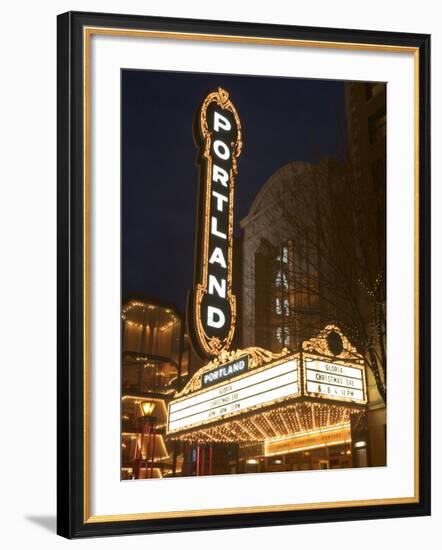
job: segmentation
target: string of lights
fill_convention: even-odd
[[[303,435],[326,432],[331,429],[335,429],[349,424],[352,415],[361,413],[361,409],[357,407],[311,402],[303,402],[284,406],[269,412],[261,412],[247,417],[234,420],[213,426],[196,429],[188,433],[170,436],[173,439],[200,444],[211,442],[228,443],[237,442],[260,442],[290,437],[299,434]]]

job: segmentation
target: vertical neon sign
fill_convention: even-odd
[[[200,177],[196,231],[196,249],[193,290],[189,300],[189,330],[194,346],[201,356],[216,356],[223,350],[229,348],[233,338],[236,320],[236,299],[232,291],[232,255],[233,233],[234,181],[237,171],[237,159],[241,153],[242,145],[241,125],[238,114],[229,97],[229,93],[221,87],[206,96],[200,107],[195,136],[199,152]]]

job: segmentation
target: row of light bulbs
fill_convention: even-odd
[[[198,430],[190,434],[183,434],[177,438],[181,440],[199,443],[218,442],[230,443],[235,442],[261,442],[265,440],[277,439],[289,435],[318,433],[334,427],[342,426],[348,423],[351,415],[361,411],[359,409],[343,406],[319,404],[313,403],[296,405],[279,409],[270,413],[262,413],[240,420],[236,420],[220,425]]]

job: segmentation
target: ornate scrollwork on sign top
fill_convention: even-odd
[[[202,376],[207,372],[226,363],[228,363],[248,354],[249,360],[248,365],[249,369],[253,369],[281,358],[289,354],[289,350],[285,348],[279,353],[274,353],[265,349],[257,347],[251,347],[247,348],[229,351],[224,350],[215,358],[196,372],[185,386],[182,391],[178,393],[175,397],[180,397],[190,393],[194,393],[202,388]]]
[[[363,359],[362,355],[358,353],[356,349],[350,342],[338,326],[331,324],[328,325],[314,337],[307,340],[302,343],[302,347],[303,351],[328,357],[336,359],[336,358],[349,360],[363,364]]]
[[[237,139],[230,144],[233,148],[232,163],[232,168],[234,173],[237,174],[237,158],[240,156],[243,144],[242,137],[242,131],[239,116],[229,97],[229,92],[220,87],[218,87],[217,91],[210,93],[206,98],[203,103],[201,111],[201,131],[205,140],[205,145],[204,156],[209,159],[211,158],[210,151],[212,136],[212,132],[210,131],[207,119],[207,108],[211,102],[215,102],[222,110],[228,110],[233,113],[237,128]]]

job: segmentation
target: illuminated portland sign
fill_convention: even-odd
[[[234,377],[247,371],[248,367],[248,357],[249,356],[245,355],[237,359],[236,360],[216,368],[202,374],[202,387],[206,387]]]
[[[229,348],[234,334],[236,315],[236,300],[232,290],[232,243],[233,221],[234,178],[237,173],[237,159],[241,152],[242,142],[240,121],[236,110],[229,98],[228,92],[219,87],[218,90],[208,94],[202,103],[198,115],[195,137],[199,148],[199,160],[200,176],[196,233],[196,253],[193,290],[189,300],[189,329],[195,349],[203,356],[217,356],[221,351]]]

